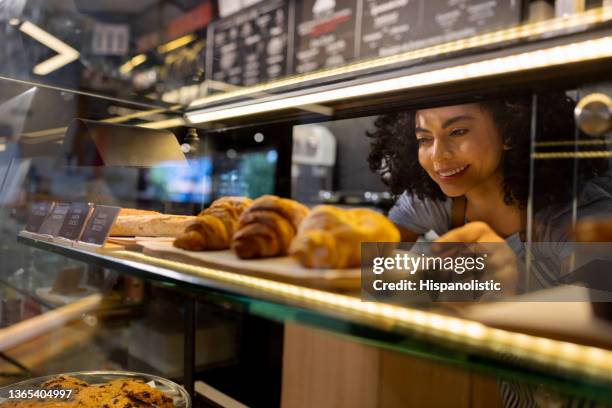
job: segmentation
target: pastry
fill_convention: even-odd
[[[293,241],[289,250],[290,255],[306,268],[343,268],[358,267],[361,263],[361,242],[400,242],[400,234],[395,225],[383,215],[372,210],[360,208],[352,209],[343,209],[328,205],[319,205],[313,209],[300,226],[297,236]]]
[[[148,210],[144,210],[129,208],[120,208],[119,216],[141,215],[162,215],[161,213],[154,211]]]
[[[243,213],[238,222],[238,229],[232,238],[231,247],[238,257],[246,259],[279,256],[286,255],[290,244],[296,233],[300,224],[309,212],[308,208],[296,201],[289,199],[285,199],[270,195],[266,195],[255,200],[249,208]]]
[[[216,250],[226,249],[230,247],[230,243],[236,229],[239,217],[252,203],[251,199],[244,197],[223,197],[213,202],[211,206],[201,212],[195,219],[174,242],[174,246],[180,248],[193,251]]]
[[[49,380],[40,385],[43,388],[50,389],[68,389],[79,390],[90,385],[87,382],[71,376],[64,375],[60,375]]]
[[[0,407],[13,408],[115,408],[174,408],[173,398],[141,381],[130,379],[121,379],[113,380],[103,384],[92,385],[73,377],[62,375],[45,382],[40,386],[47,389],[74,389],[75,393],[71,400],[62,400],[54,399],[9,401],[0,403]]]
[[[170,215],[132,215],[118,216],[110,232],[110,236],[137,236],[160,237],[176,237],[182,234],[185,228],[196,218],[192,216]]]

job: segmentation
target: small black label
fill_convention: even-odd
[[[102,246],[109,234],[112,226],[120,211],[120,207],[104,206],[95,206],[92,215],[86,225],[80,240],[82,242]]]
[[[39,233],[44,235],[57,236],[61,227],[63,224],[69,209],[70,204],[66,203],[57,203],[49,215],[44,221],[40,228]]]
[[[55,204],[54,202],[37,202],[30,205],[29,211],[29,215],[25,229],[27,231],[35,233],[38,233],[44,221],[47,216],[52,210]]]
[[[59,233],[58,236],[71,240],[78,240],[88,215],[90,207],[88,203],[72,203],[69,209]]]

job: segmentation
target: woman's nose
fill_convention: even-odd
[[[433,159],[436,160],[447,159],[452,158],[452,149],[450,145],[445,140],[441,139],[435,139],[433,147]]]

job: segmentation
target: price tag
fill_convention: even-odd
[[[26,231],[34,233],[38,233],[44,221],[47,216],[52,210],[55,205],[55,202],[39,202],[37,203],[31,203],[29,211],[29,215],[25,229]]]
[[[91,207],[88,203],[72,203],[69,208],[63,224],[59,232],[58,236],[69,240],[78,240],[80,236],[90,211]]]
[[[71,204],[65,203],[57,203],[54,207],[50,214],[44,221],[40,228],[39,233],[43,235],[57,236],[58,233],[63,224],[69,208]]]
[[[79,242],[92,245],[103,246],[110,232],[110,230],[116,219],[120,211],[120,207],[104,206],[97,205],[95,206],[91,216],[88,221],[85,227]]]

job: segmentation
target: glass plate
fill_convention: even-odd
[[[0,388],[0,402],[5,402],[9,390],[23,390],[40,388],[41,384],[46,381],[61,375],[70,376],[77,378],[93,385],[98,384],[102,384],[110,380],[123,379],[140,380],[152,386],[156,389],[163,392],[173,399],[174,406],[177,408],[191,408],[191,398],[183,387],[167,379],[153,375],[142,373],[123,371],[82,371],[80,372],[75,372],[55,374],[41,377],[33,378]],[[59,402],[63,400],[55,400]]]

